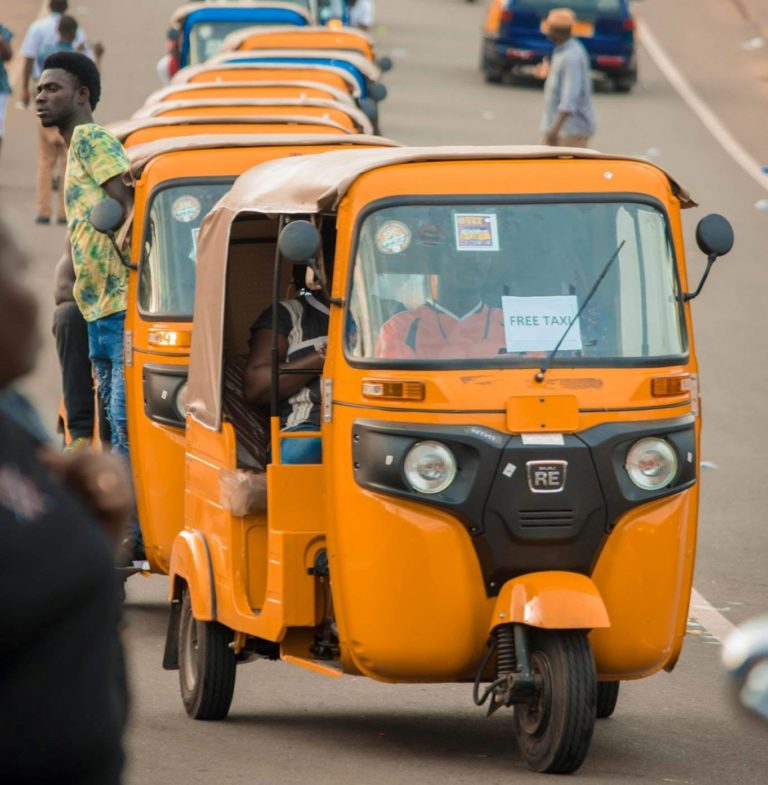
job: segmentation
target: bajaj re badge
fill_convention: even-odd
[[[529,488],[534,493],[556,493],[564,490],[568,462],[559,460],[541,461],[529,461],[526,465]]]

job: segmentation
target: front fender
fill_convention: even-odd
[[[547,571],[527,574],[507,581],[497,597],[490,626],[491,631],[500,624],[515,623],[546,629],[588,629],[608,627],[610,623],[606,608],[597,588],[590,578],[576,573],[557,571]]]
[[[217,614],[215,587],[212,562],[207,542],[202,532],[195,530],[185,529],[178,534],[174,540],[171,552],[169,575],[169,600],[172,601],[179,598],[179,579],[183,580],[188,586],[193,614],[196,619],[202,621],[215,621]]]

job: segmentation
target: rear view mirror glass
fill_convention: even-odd
[[[701,251],[708,256],[720,257],[726,254],[732,249],[734,242],[734,231],[729,221],[720,214],[710,214],[701,219],[696,230],[696,241]]]
[[[111,198],[107,198],[96,205],[91,211],[89,219],[91,224],[97,231],[107,234],[116,230],[122,223],[124,218],[123,207],[117,200]]]
[[[287,224],[280,233],[278,240],[279,251],[283,258],[294,264],[302,264],[315,257],[320,246],[321,238],[318,230],[311,222],[304,220],[296,220]]]

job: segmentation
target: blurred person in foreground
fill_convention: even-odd
[[[576,20],[575,13],[566,7],[551,10],[546,20],[546,34],[554,46],[544,87],[544,115],[542,121],[543,143],[550,146],[587,147],[591,136],[595,133],[595,117],[592,104],[592,87],[589,57],[583,45],[571,34]]]
[[[350,26],[355,27],[364,31],[369,31],[373,28],[375,19],[375,4],[374,0],[350,0],[349,4],[350,10]]]
[[[11,42],[13,38],[13,32],[0,22],[0,152],[2,149],[2,143],[5,131],[5,119],[7,104],[12,91],[5,63],[11,60],[13,54]]]
[[[0,221],[0,486],[0,594],[3,598],[0,622],[0,780],[17,785],[118,785],[123,764],[122,733],[125,725],[127,701],[124,665],[118,631],[121,598],[120,581],[113,567],[113,551],[132,509],[129,481],[121,463],[114,457],[83,450],[65,456],[52,451],[34,425],[33,410],[21,397],[10,392],[10,386],[34,368],[39,341],[36,326],[37,309],[34,295],[20,280],[25,261],[4,224]]]

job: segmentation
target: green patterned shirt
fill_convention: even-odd
[[[98,124],[85,124],[75,127],[69,148],[65,177],[65,208],[69,231],[76,279],[73,291],[74,297],[86,321],[92,321],[126,310],[127,303],[128,270],[120,260],[108,236],[96,231],[89,222],[92,208],[108,196],[101,186],[110,179],[127,171],[131,165],[123,147],[116,137]]]

